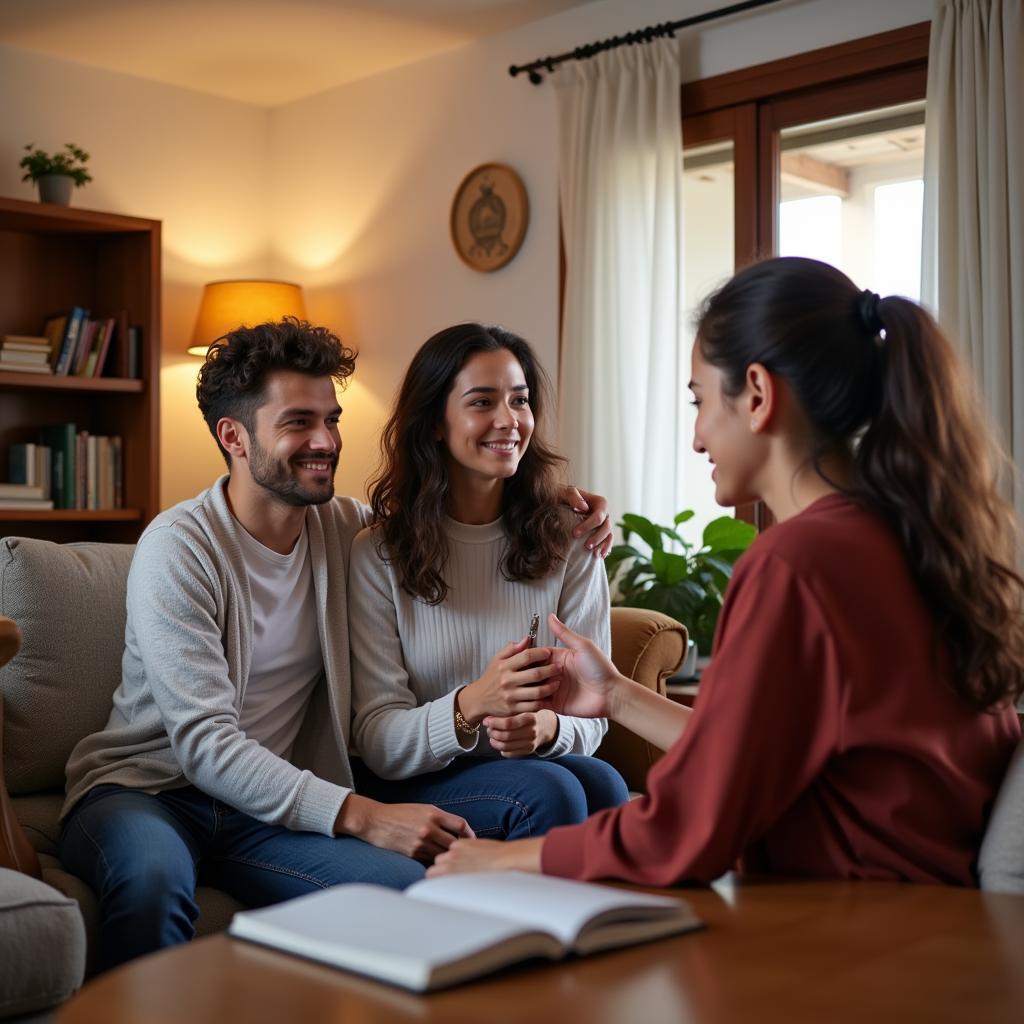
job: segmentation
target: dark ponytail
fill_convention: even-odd
[[[1024,581],[1015,570],[1018,536],[1012,510],[998,490],[999,474],[1007,465],[981,416],[967,374],[931,316],[913,301],[860,291],[843,273],[826,264],[802,258],[781,258],[749,266],[706,300],[697,326],[702,355],[723,372],[723,387],[731,396],[742,392],[747,367],[756,362],[787,380],[816,431],[815,467],[826,454],[846,454],[854,467],[853,494],[880,513],[899,535],[920,591],[952,656],[955,690],[972,708],[989,709],[1024,694]]]

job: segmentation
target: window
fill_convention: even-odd
[[[919,298],[924,127],[923,108],[926,81],[929,23],[924,23],[682,86],[687,297],[688,317],[703,294],[735,269],[759,257],[776,254],[806,255],[838,265],[859,284],[883,294],[897,293]],[[694,496],[686,502],[699,510],[711,507],[711,483],[705,467],[690,474]],[[737,515],[765,526],[765,511],[749,506],[735,510]],[[732,186],[732,208],[729,212],[727,190]],[[729,240],[732,244],[732,266],[728,265]]]

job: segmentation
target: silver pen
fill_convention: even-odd
[[[528,638],[527,649],[534,648],[536,645],[539,629],[540,613],[534,613],[531,620],[528,633]]]

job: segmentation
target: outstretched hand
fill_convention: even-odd
[[[431,878],[451,874],[512,870],[539,873],[541,869],[541,849],[544,837],[504,841],[478,839],[461,839],[456,841],[443,853],[439,855],[427,872],[427,877]]]
[[[551,664],[558,668],[558,690],[544,701],[544,705],[559,714],[585,718],[610,717],[610,704],[617,686],[624,680],[607,655],[592,641],[572,631],[552,613],[549,617],[549,624],[553,634],[564,646],[552,649]]]

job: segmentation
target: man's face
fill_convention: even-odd
[[[253,482],[289,505],[300,506],[324,503],[333,497],[335,472],[341,447],[341,440],[338,425],[341,409],[338,404],[333,381],[330,377],[315,377],[291,371],[274,371],[266,378],[264,403],[256,410],[254,432],[248,448],[248,468]]]

